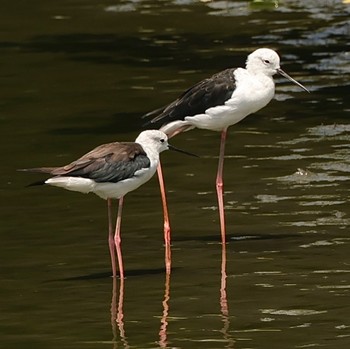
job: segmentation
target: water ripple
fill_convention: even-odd
[[[309,309],[293,309],[285,310],[281,309],[279,310],[273,309],[263,309],[259,310],[264,314],[277,315],[298,316],[305,316],[316,315],[320,314],[327,313],[327,311],[320,311]]]

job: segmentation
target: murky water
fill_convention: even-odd
[[[0,15],[0,113],[2,158],[0,175],[1,213],[0,294],[1,348],[265,348],[348,348],[350,344],[349,300],[350,283],[349,230],[350,130],[349,121],[349,24],[350,4],[346,1],[151,1],[12,1],[3,0]],[[107,242],[107,211],[105,202],[97,198],[52,188],[28,188],[24,186],[42,176],[15,172],[18,168],[67,163],[99,144],[115,140],[133,140],[142,128],[141,115],[174,99],[184,88],[213,73],[228,67],[243,65],[248,53],[263,45],[277,49],[281,56],[283,69],[308,87],[312,93],[307,94],[284,79],[277,78],[276,98],[265,108],[230,129],[225,162],[225,198],[229,242],[223,251],[221,246],[214,184],[220,134],[207,131],[195,130],[172,139],[174,144],[201,155],[198,160],[175,154],[162,154],[169,199],[172,227],[172,274],[165,276],[161,206],[156,178],[126,197],[122,228],[124,261],[127,277],[124,284],[112,283]]]

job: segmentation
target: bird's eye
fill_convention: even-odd
[[[266,64],[270,64],[270,61],[268,60],[264,60],[265,65]]]
[[[165,139],[160,139],[160,142],[163,143],[165,142]]]

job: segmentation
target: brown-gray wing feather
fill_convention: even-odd
[[[27,171],[46,173],[56,176],[66,176],[87,178],[95,180],[97,182],[111,182],[115,183],[131,177],[139,170],[148,168],[150,165],[150,161],[140,144],[134,143],[122,143],[116,142],[102,145],[94,149],[77,160],[63,167],[47,167],[27,169]]]

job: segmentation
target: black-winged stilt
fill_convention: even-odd
[[[120,230],[123,202],[124,197],[127,193],[136,189],[150,179],[156,171],[159,161],[159,154],[165,150],[175,150],[190,155],[192,154],[174,147],[169,144],[167,135],[161,131],[157,130],[149,130],[141,132],[134,142],[117,142],[100,145],[77,160],[65,166],[59,167],[45,167],[25,169],[19,170],[34,172],[47,173],[53,176],[49,179],[31,184],[32,185],[41,185],[46,184],[63,188],[69,190],[84,193],[94,193],[103,199],[107,200],[108,208],[109,237],[108,238],[112,264],[113,277],[116,277],[116,265],[115,252],[116,252],[119,266],[120,278],[124,278],[124,273],[121,249],[121,239]],[[114,236],[113,234],[112,211],[112,199],[119,199],[119,205]]]
[[[299,86],[306,91],[309,92],[306,88],[283,71],[280,66],[280,58],[276,52],[267,48],[261,48],[256,50],[248,56],[245,68],[235,68],[227,69],[201,81],[185,91],[174,101],[166,106],[148,113],[142,117],[152,117],[151,124],[160,122],[162,125],[160,129],[167,134],[169,138],[181,132],[195,128],[206,129],[221,132],[221,140],[216,183],[222,242],[226,242],[225,220],[223,198],[223,173],[224,151],[228,127],[237,123],[250,114],[254,113],[268,104],[274,96],[275,88],[273,76],[277,73],[283,76]],[[164,216],[164,231],[170,238],[170,227],[161,166],[159,163],[157,171],[159,178],[163,204]]]

